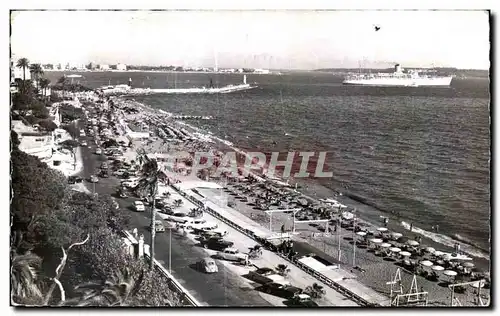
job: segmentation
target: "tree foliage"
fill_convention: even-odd
[[[48,131],[52,132],[53,131],[56,129],[57,129],[57,124],[55,124],[52,120],[48,119],[46,119],[38,121],[39,126],[45,130]]]
[[[11,177],[11,185],[13,194],[11,206],[11,214],[13,217],[12,230],[16,230],[27,231],[32,218],[51,213],[60,206],[65,196],[66,189],[64,176],[60,172],[50,169],[47,165],[36,158],[19,150],[13,150],[11,154],[11,164],[12,168]]]

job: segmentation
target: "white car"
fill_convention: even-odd
[[[239,252],[239,250],[235,248],[226,248],[226,249],[217,253],[217,257],[227,260],[232,261],[241,261],[248,262],[248,255],[243,253]]]
[[[95,154],[100,155],[102,154],[102,150],[99,148],[98,147],[95,151]]]
[[[211,222],[207,222],[206,220],[202,219],[192,219],[194,220],[190,220],[183,224],[187,229],[199,230],[203,230],[208,231],[214,229],[215,229],[219,226],[215,223]]]
[[[145,207],[143,203],[140,201],[135,201],[134,203],[134,207],[137,212],[143,212],[145,211]]]
[[[83,146],[87,146],[88,145],[86,141],[82,141],[81,145]]]
[[[168,215],[167,220],[176,222],[180,223],[184,223],[190,220],[192,218],[187,215],[188,214],[182,213],[175,213],[171,215]]]
[[[136,181],[125,181],[120,184],[122,185],[129,188],[133,188],[137,186],[138,182]]]

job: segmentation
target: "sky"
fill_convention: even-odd
[[[482,11],[154,11],[17,11],[11,16],[11,50],[14,58],[27,57],[31,62],[52,63],[86,63],[90,62],[112,64],[121,63],[139,65],[174,65],[190,67],[234,67],[285,69],[349,68],[365,67],[386,68],[398,63],[406,67],[454,67],[468,69],[489,69],[489,15]],[[374,25],[381,27],[375,32]]]

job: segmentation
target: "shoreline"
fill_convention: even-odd
[[[340,266],[343,270],[351,272],[360,282],[376,291],[385,295],[390,294],[386,282],[392,280],[398,268],[396,262],[388,262],[364,247],[356,247],[356,266],[362,267],[362,271],[354,268],[352,237],[354,234],[352,230],[342,228]],[[207,131],[184,122],[171,119],[171,113],[154,108],[138,101],[116,97],[123,106],[136,108],[139,112],[126,119],[127,125],[139,121],[147,121],[155,130],[163,123],[173,129],[186,130],[190,136],[195,131],[210,137],[215,143],[199,141],[192,143],[167,143],[172,150],[211,150],[216,154],[225,149],[230,148],[235,151],[242,151],[231,143],[220,139]],[[305,224],[299,234],[292,237],[299,247],[307,252],[307,248],[321,256],[328,256],[333,259],[337,258],[337,246],[338,234],[332,233],[327,235],[319,233],[316,227]],[[446,281],[446,276],[440,276],[439,282],[431,281],[418,275],[419,285],[431,294],[431,305],[443,306],[449,304],[449,289],[441,284]],[[262,211],[250,207],[245,203],[240,202],[233,207],[235,211],[253,220],[264,228],[269,227],[269,216]],[[383,225],[378,217],[365,216],[364,212],[359,211],[357,223],[363,222],[375,230]],[[393,232],[402,232],[404,236],[414,240],[417,231],[409,232],[395,220],[391,219],[386,228]],[[291,216],[282,213],[278,213],[273,216],[273,224],[272,231],[278,232],[282,223],[290,227]],[[432,246],[437,250],[452,253],[453,249],[422,236],[421,246],[427,247]],[[162,149],[161,139],[146,143],[142,142],[139,146],[144,148],[150,154]],[[479,271],[486,271],[488,276],[490,269],[490,261],[472,256]],[[401,267],[404,285],[409,283],[413,273]],[[318,193],[314,199],[308,194],[310,189],[315,194],[315,187],[311,186],[308,190],[298,190],[301,195],[308,199],[318,200]],[[346,202],[341,196],[334,199],[357,210],[356,201]],[[199,181],[204,181],[190,175],[177,174],[174,178],[183,181],[190,177]],[[466,305],[474,305],[470,296],[456,294],[466,301]],[[219,183],[225,187],[234,188],[230,185]],[[369,211],[371,206],[365,205],[363,207]],[[211,182],[220,183],[215,179],[210,179]],[[412,262],[418,262],[418,255]]]
[[[481,247],[476,246],[464,240],[458,240],[452,236],[441,233],[430,232],[423,229],[414,224],[412,233],[409,229],[410,224],[392,214],[388,215],[373,207],[352,199],[314,181],[299,181],[302,186],[297,191],[307,199],[318,202],[319,198],[330,198],[335,195],[333,199],[352,208],[356,208],[360,220],[368,224],[373,227],[379,227],[383,225],[383,216],[389,218],[389,225],[392,230],[402,233],[406,236],[410,235],[415,236],[420,236],[425,244],[432,244],[437,250],[448,251],[453,250],[453,244],[457,243],[461,245],[461,250],[476,259],[482,261],[487,261],[487,264],[480,264],[484,267],[489,266],[491,254],[486,253]],[[203,134],[215,142],[203,142],[204,146],[220,151],[228,148],[245,156],[245,151],[239,148],[234,144],[215,135],[211,132],[198,127],[184,121],[168,120],[170,122],[180,126],[188,128],[195,132]],[[152,107],[149,105],[133,99],[116,96],[119,100],[126,102],[134,102],[137,106],[142,107],[155,114],[168,115],[170,119],[176,115],[161,109]],[[253,174],[259,175],[260,173],[252,171]],[[277,178],[282,179],[278,174]]]

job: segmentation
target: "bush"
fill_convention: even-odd
[[[57,126],[52,120],[48,119],[44,119],[46,120],[42,120],[38,121],[39,126],[44,129],[51,132],[58,128],[57,127]]]
[[[12,231],[29,234],[34,244],[40,241],[33,233],[33,222],[44,216],[54,213],[60,206],[64,199],[67,190],[65,178],[60,172],[50,169],[46,164],[41,162],[35,157],[27,154],[19,150],[13,150],[11,154],[11,187],[13,195],[11,201]]]

